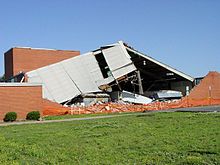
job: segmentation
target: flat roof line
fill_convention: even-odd
[[[67,51],[76,52],[80,50],[61,50],[57,49],[43,48],[39,48],[25,47],[20,46],[16,46],[11,49],[15,48],[16,50],[16,48],[21,49],[26,49],[39,50],[45,50],[58,51]]]
[[[0,83],[0,87],[18,87],[23,86],[21,87],[30,86],[42,86],[42,84],[38,83]]]

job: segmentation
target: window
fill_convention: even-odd
[[[101,70],[102,74],[104,78],[108,78],[108,77],[112,76],[112,74],[109,68],[109,66],[108,66],[106,61],[102,53],[95,55],[95,57]]]

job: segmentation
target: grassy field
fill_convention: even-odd
[[[101,119],[81,121],[75,121],[58,123],[27,125],[0,127],[0,164],[91,164],[220,164],[220,113],[152,113],[148,114]]]
[[[66,114],[68,115],[54,116],[49,116],[43,117],[43,120],[60,120],[64,119],[79,118],[89,117],[102,116],[106,116],[111,115],[109,116],[116,115],[130,114],[134,114],[138,112],[121,112],[119,113],[104,113],[88,114],[84,114],[70,115]],[[139,111],[138,113],[140,113]]]

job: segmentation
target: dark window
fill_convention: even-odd
[[[111,76],[111,72],[104,57],[102,53],[95,55],[95,57],[101,70],[102,74],[104,78],[109,78],[107,77]]]

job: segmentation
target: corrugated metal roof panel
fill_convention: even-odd
[[[147,104],[152,102],[152,99],[148,98],[148,97],[137,94],[132,93],[127,91],[122,91],[121,96],[122,96],[122,100],[126,102],[134,103],[143,104]]]
[[[124,67],[120,68],[119,69],[114,71],[113,73],[115,78],[118,78],[127,74],[131,72],[136,70],[136,67],[132,64],[128,64],[130,65],[122,66]]]
[[[101,71],[95,58],[92,53],[87,53],[87,54],[68,59],[51,65],[49,65],[27,73],[28,78],[28,82],[39,82],[43,84],[43,97],[56,102],[61,103],[69,100],[75,97],[80,94],[84,93],[93,92],[97,92],[101,90],[97,87],[100,85],[99,82],[104,80]]]
[[[129,57],[131,57],[123,50],[121,45],[116,45],[116,46],[106,49],[102,50],[103,54],[110,69],[114,77],[114,78],[118,78],[122,76],[135,70],[136,70],[136,68],[133,64]]]
[[[98,88],[97,84],[95,82],[97,78],[100,78],[100,74],[97,68],[99,67],[94,64],[95,57],[93,55],[89,54],[86,55],[83,55],[77,58],[73,58],[68,60],[66,60],[61,63],[65,70],[65,71],[76,85],[81,92],[84,93],[100,91]],[[84,61],[89,61],[92,63],[88,64]],[[97,77],[91,74],[93,71],[93,74],[97,74]],[[90,69],[91,67],[91,71]]]
[[[94,80],[92,81],[95,82],[97,86],[100,86],[100,84],[98,83],[101,79],[101,81],[104,80],[103,76],[100,69],[97,61],[96,60],[94,55],[92,55],[94,54],[90,52],[91,53],[87,53],[91,55],[81,55],[84,56],[82,59],[83,64],[87,70],[90,75],[89,74],[90,78],[90,79]]]
[[[76,86],[72,81],[60,63],[56,63],[47,67],[42,68],[37,71],[42,80],[42,81],[46,86],[47,89],[50,94],[55,100],[55,101],[60,103],[68,100],[80,94],[80,92]]]
[[[117,45],[117,46],[102,50],[104,56],[109,67],[111,71],[117,70],[117,69],[129,64],[133,62],[125,55],[123,51],[119,45]]]
[[[42,94],[43,98],[46,98],[50,100],[55,102],[55,100],[51,95],[46,87],[46,84],[42,82],[42,80],[39,75],[37,71],[32,71],[28,73],[28,82],[31,83],[41,83],[42,85]]]

